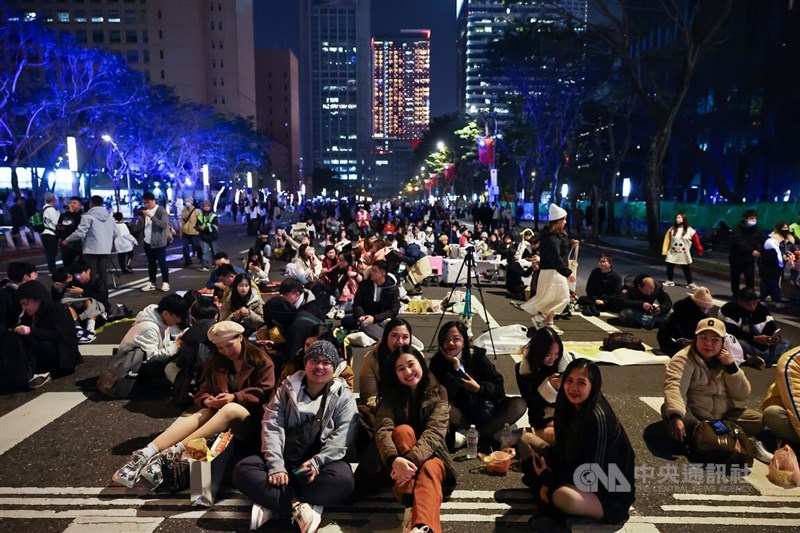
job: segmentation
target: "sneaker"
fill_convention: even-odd
[[[407,530],[408,533],[429,533],[432,531],[430,527],[424,524],[418,524],[412,528]]]
[[[765,464],[770,464],[773,458],[773,454],[767,451],[763,443],[757,439],[753,437],[749,439],[752,444],[754,448],[754,458]]]
[[[35,390],[40,388],[52,382],[52,378],[50,373],[37,374],[34,374],[32,378],[28,381],[27,385],[31,390]]]
[[[292,510],[292,522],[296,523],[300,529],[301,533],[315,533],[321,524],[321,515],[323,508],[322,506],[312,506],[305,502],[300,502],[295,504]]]
[[[335,317],[336,319],[340,319],[344,318],[345,314],[345,310],[343,309],[338,309]]]
[[[189,475],[188,461],[182,461],[182,452],[178,453],[170,448],[156,455],[141,471],[141,478],[147,482],[152,488],[152,490],[159,489],[159,491],[173,492],[188,487]]]
[[[546,325],[546,318],[540,313],[535,314],[531,319],[534,326],[536,330],[540,329]]]
[[[696,290],[698,287],[699,286],[694,283],[690,283],[686,285],[686,288],[692,290]]]
[[[254,504],[251,510],[250,530],[256,530],[269,521],[276,517],[276,513],[273,511],[257,504]]]
[[[410,523],[412,515],[412,508],[407,506],[404,510],[404,514],[402,524],[402,531],[405,532],[410,530]]]
[[[76,327],[75,330],[76,336],[79,341],[85,334],[87,332],[81,327]]]
[[[169,283],[165,282],[163,282],[159,290],[162,292],[170,292],[170,287]]]
[[[83,336],[78,339],[79,344],[87,344],[95,341],[96,339],[96,333],[91,331],[85,330]]]
[[[406,292],[410,296],[422,295],[423,291],[421,287],[417,287],[411,289]]]
[[[326,317],[329,319],[334,319],[337,313],[337,309],[336,308],[332,308],[327,312]]]
[[[131,459],[112,476],[112,481],[117,484],[129,488],[133,488],[135,485],[143,468],[147,465],[149,459],[145,455],[143,449],[133,452]]]
[[[557,326],[553,324],[554,325],[551,325],[547,324],[546,326],[550,328],[556,333],[560,336],[562,336],[564,335],[564,331],[562,330]]]
[[[147,284],[143,286],[140,290],[143,292],[148,292],[156,290],[156,287],[154,283],[150,282],[147,283]]]
[[[749,366],[755,369],[762,370],[765,366],[765,361],[762,357],[753,355],[747,355],[744,361],[739,366]]]
[[[205,266],[203,266],[197,269],[199,270],[197,271],[202,272],[208,272],[210,271],[209,267]]]
[[[667,280],[662,283],[663,286],[667,287],[671,287],[675,286],[675,285],[674,281],[671,281]]]

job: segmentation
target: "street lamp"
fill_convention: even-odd
[[[437,149],[441,151],[445,150],[446,146],[443,141],[439,141],[437,144]]]

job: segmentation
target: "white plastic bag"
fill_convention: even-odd
[[[482,334],[472,343],[475,346],[483,348],[490,354],[511,354],[518,353],[521,348],[528,344],[529,340],[527,336],[528,327],[517,324],[498,327],[491,329],[491,340],[489,331]],[[492,348],[492,340],[494,345],[494,351]]]

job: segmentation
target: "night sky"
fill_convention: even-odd
[[[456,93],[457,73],[457,28],[455,0],[372,0],[372,36],[394,35],[402,29],[431,29],[431,117],[457,111]],[[300,59],[299,20],[299,3],[295,0],[254,0],[255,33],[255,48],[291,48]]]

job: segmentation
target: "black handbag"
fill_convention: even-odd
[[[298,467],[308,460],[320,451],[322,447],[321,440],[321,435],[323,424],[322,420],[324,413],[327,398],[330,386],[330,383],[324,389],[320,406],[314,417],[286,434],[283,457],[286,464],[292,467]]]

